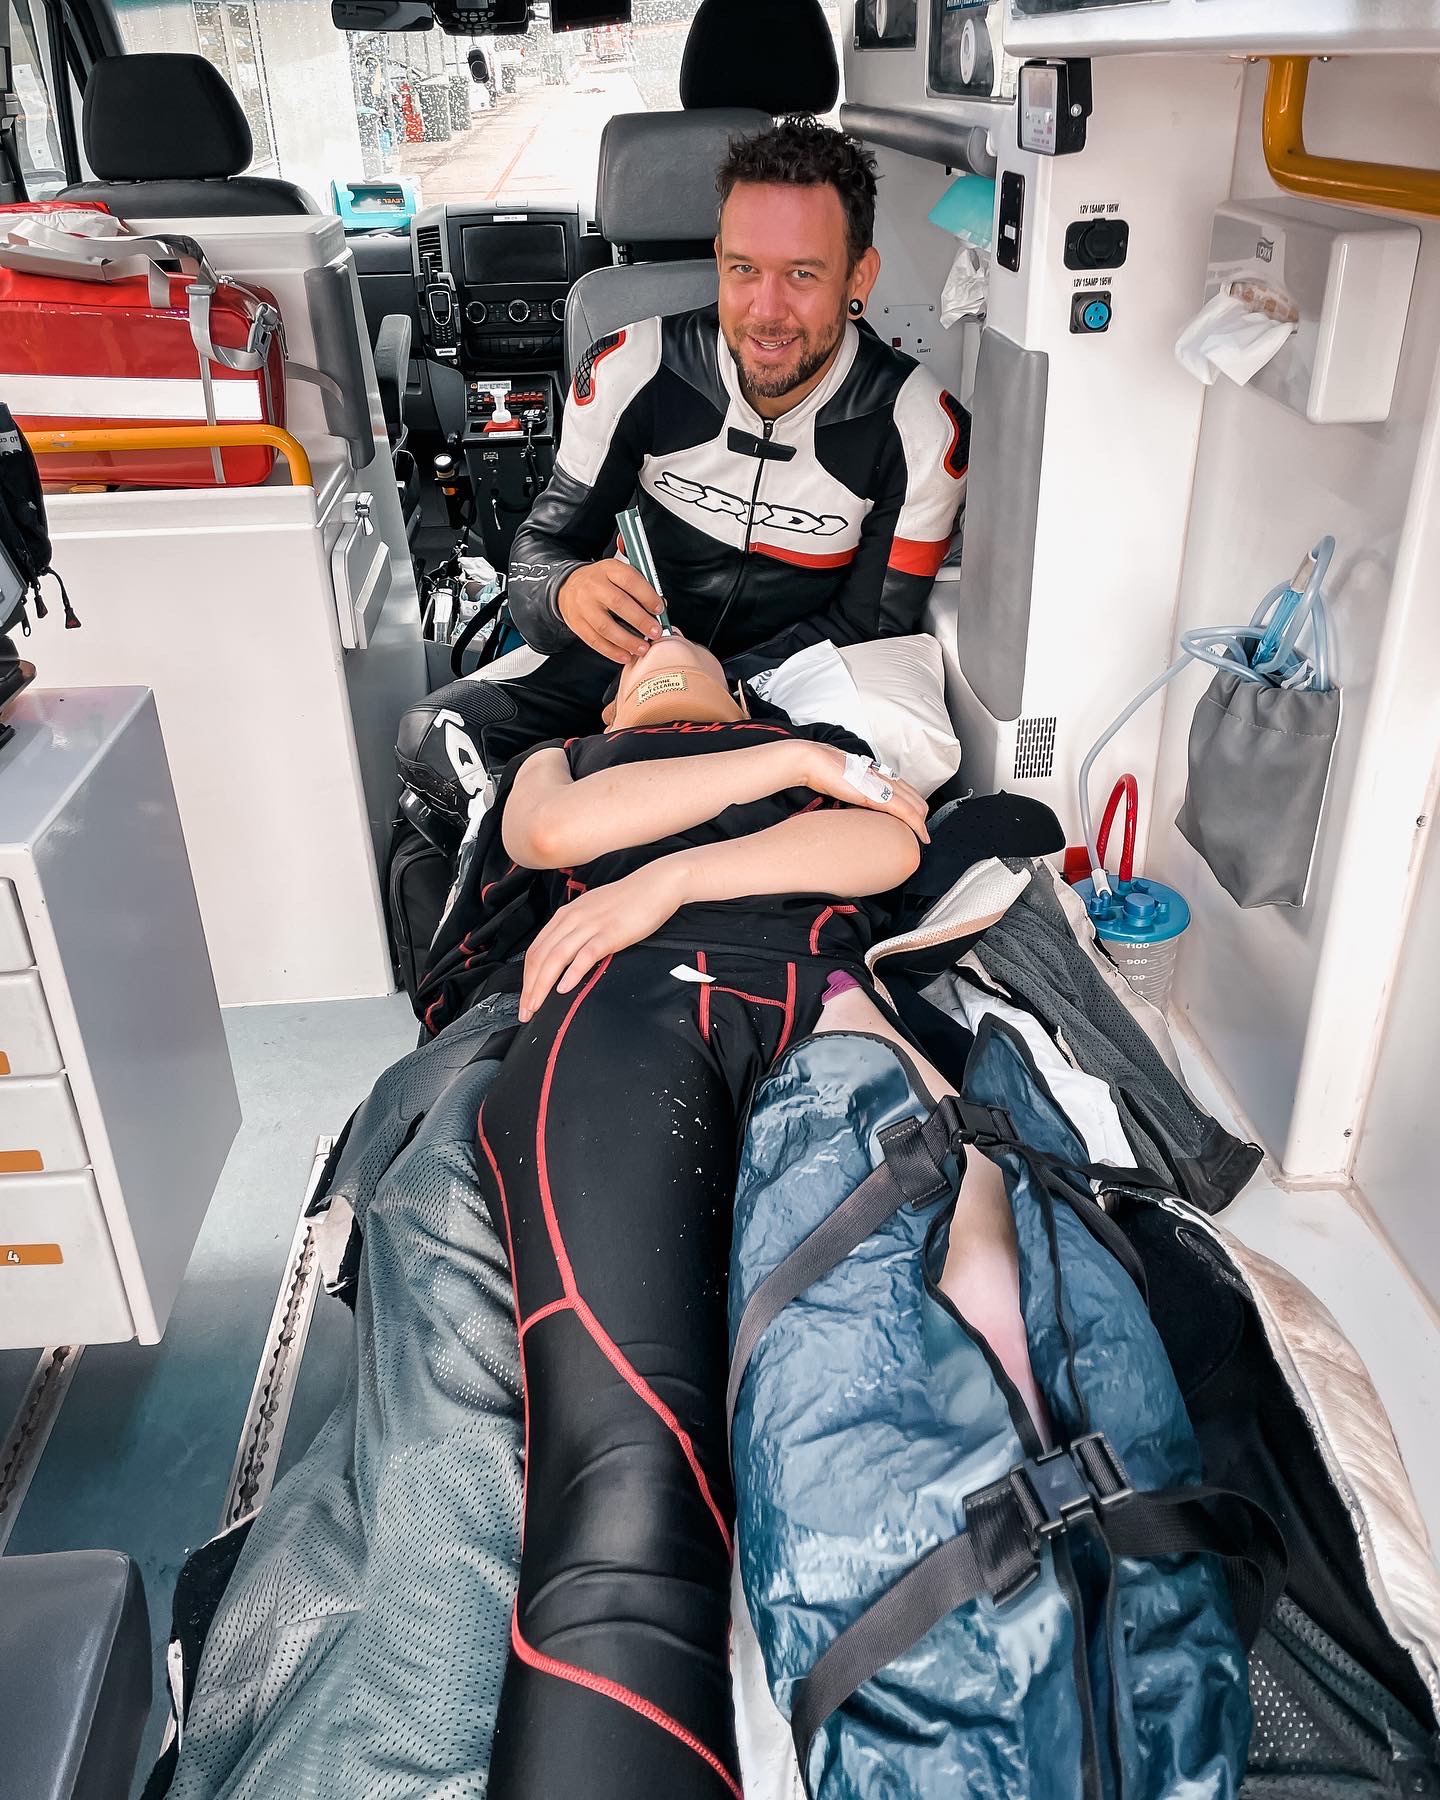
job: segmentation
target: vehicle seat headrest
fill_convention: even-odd
[[[754,107],[774,117],[794,113],[826,114],[835,106],[839,92],[839,71],[834,39],[819,0],[702,0],[687,34],[679,80],[679,93],[683,108]]]
[[[596,228],[613,245],[708,242],[714,237],[718,213],[717,172],[733,138],[764,130],[773,122],[766,113],[731,106],[701,113],[674,111],[615,115],[604,126],[597,169]]]
[[[248,167],[253,153],[251,131],[237,99],[215,67],[197,54],[144,53],[100,58],[92,69],[85,89],[82,115],[85,155],[97,178],[106,181],[150,181],[222,178],[238,175]]]

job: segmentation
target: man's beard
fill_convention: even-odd
[[[800,361],[793,369],[777,368],[752,373],[746,366],[738,350],[727,342],[745,395],[771,400],[782,398],[812,378],[832,356],[843,336],[845,320],[842,315],[836,323],[833,335],[821,346],[813,345],[803,350]],[[739,340],[743,344],[745,336],[755,335],[747,332]]]

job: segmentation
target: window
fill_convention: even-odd
[[[362,137],[367,174],[396,174],[414,179],[424,202],[473,200],[540,204],[577,198],[588,206],[593,199],[601,133],[611,115],[678,107],[678,77],[686,36],[700,0],[634,0],[632,23],[561,34],[550,32],[547,5],[537,3],[535,20],[526,35],[457,40],[426,34],[355,38],[357,102],[369,108]],[[827,9],[839,56],[840,0],[827,0]],[[477,45],[481,52],[473,78],[466,59]]]
[[[127,51],[186,50],[201,53],[224,74],[248,119],[256,151],[251,170],[292,180],[328,206],[331,183],[393,174],[416,182],[421,203],[500,199],[537,203],[593,199],[601,131],[612,114],[675,107],[685,37],[700,0],[635,0],[632,24],[557,35],[550,31],[547,3],[537,0],[534,23],[525,35],[453,40],[436,31],[413,34],[348,34],[331,26],[328,0],[290,0],[282,7],[246,0],[115,0],[116,17]],[[840,0],[825,0],[826,9],[839,52]]]
[[[27,192],[31,199],[49,199],[68,183],[61,142],[49,97],[51,91],[47,20],[41,0],[8,0],[9,33],[15,90],[20,108],[14,139]]]

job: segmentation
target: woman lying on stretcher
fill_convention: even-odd
[[[740,1137],[753,1088],[789,1042],[820,1029],[899,1035],[871,997],[864,957],[882,896],[913,874],[926,833],[924,799],[872,763],[866,747],[836,728],[794,729],[782,714],[736,703],[708,651],[665,637],[625,670],[607,733],[534,750],[503,780],[489,829],[450,915],[447,946],[428,981],[432,1030],[482,994],[519,988],[520,1024],[479,1116],[480,1178],[512,1264],[526,1396],[526,1493],[520,1585],[490,1777],[489,1800],[683,1800],[738,1795],[728,1656],[732,1506],[725,1435],[726,1271]],[[963,1315],[990,1341],[1045,1431],[1019,1314],[1013,1226],[998,1169],[973,1156],[960,1194],[944,1287]],[[954,1090],[919,1058],[936,1096]]]

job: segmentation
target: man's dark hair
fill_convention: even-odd
[[[830,185],[837,190],[845,215],[849,259],[851,268],[872,244],[876,199],[875,158],[858,140],[836,129],[822,125],[813,116],[801,115],[786,119],[754,136],[732,139],[727,157],[716,172],[721,209],[739,183],[812,187]]]

